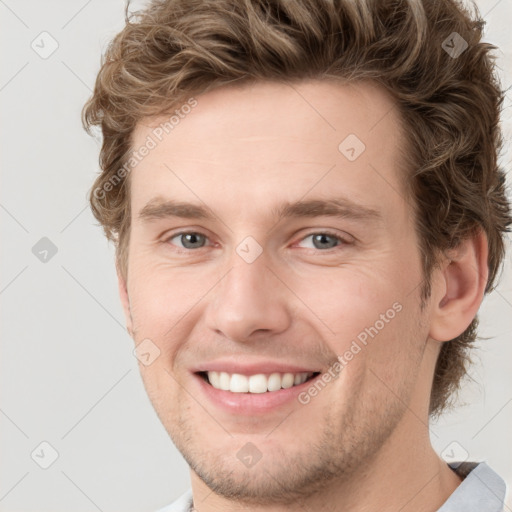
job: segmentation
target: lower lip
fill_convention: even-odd
[[[301,384],[289,388],[271,392],[259,393],[237,393],[216,389],[197,374],[193,374],[197,381],[201,390],[209,400],[219,407],[231,413],[247,415],[270,412],[295,400],[299,403],[297,398],[300,393],[310,387],[321,374]]]

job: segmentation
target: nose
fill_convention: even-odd
[[[291,316],[288,302],[290,299],[289,292],[274,272],[267,265],[263,255],[250,264],[244,261],[235,253],[230,270],[214,289],[206,313],[206,325],[211,329],[231,340],[241,342],[246,342],[262,338],[266,338],[286,330],[290,324]]]

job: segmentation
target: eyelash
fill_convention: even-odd
[[[327,235],[331,237],[336,238],[340,243],[336,246],[324,250],[312,248],[306,248],[306,250],[311,250],[317,252],[330,253],[335,250],[340,248],[342,246],[346,246],[350,244],[350,242],[339,235],[335,233],[328,230],[323,230],[321,231],[315,231],[311,232],[300,239],[299,242],[305,241],[303,240],[314,235]],[[172,239],[185,234],[195,234],[203,236],[208,240],[209,239],[207,235],[199,231],[192,231],[187,230],[174,233],[164,239],[162,243],[169,244]],[[206,247],[201,247],[197,249],[191,249],[183,248],[175,246],[178,252],[183,253],[198,251]]]

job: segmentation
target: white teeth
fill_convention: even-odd
[[[231,381],[230,375],[225,372],[220,372],[219,377],[219,389],[229,391],[230,389],[230,379]]]
[[[283,375],[281,386],[286,389],[292,387],[294,384],[294,374],[290,373],[287,373]]]
[[[238,374],[232,374],[230,384],[230,391],[238,393],[245,393],[249,391],[249,380],[247,376]]]
[[[263,393],[267,391],[267,380],[266,376],[262,374],[257,374],[259,375],[254,375],[249,378],[249,392],[254,393]]]
[[[281,390],[304,383],[312,374],[311,372],[291,373],[273,373],[269,375],[259,374],[249,376],[238,374],[230,374],[223,372],[209,371],[207,374],[209,382],[214,388],[235,393],[261,393]]]
[[[210,382],[215,388],[220,389],[220,377],[218,372],[214,371],[211,372],[210,371],[208,376],[210,381]]]
[[[268,391],[276,391],[280,389],[281,389],[281,374],[277,373],[274,373],[270,375],[268,379],[267,386]]]

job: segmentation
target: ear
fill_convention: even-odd
[[[128,334],[133,338],[133,324],[131,314],[130,303],[128,293],[126,280],[122,275],[119,265],[116,262],[116,269],[118,280],[118,288],[121,301],[124,313]]]
[[[432,294],[432,317],[429,335],[433,339],[442,342],[452,340],[464,332],[476,315],[483,299],[488,278],[488,249],[487,238],[483,230],[479,230],[474,236],[464,241],[455,249],[449,252],[442,264]]]

